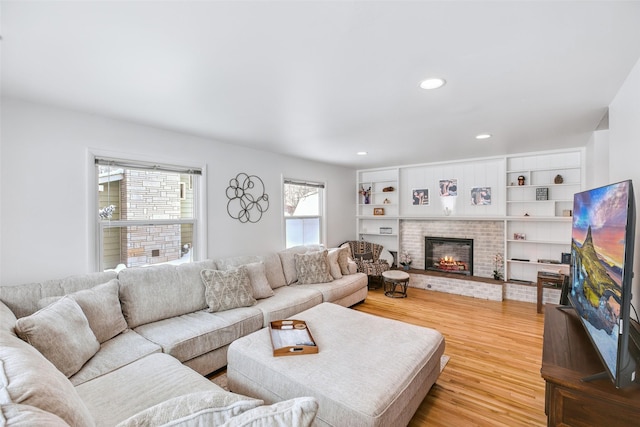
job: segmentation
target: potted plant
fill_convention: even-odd
[[[502,280],[502,271],[504,263],[504,259],[502,253],[498,253],[494,255],[493,264],[494,262],[493,278],[496,280]]]
[[[400,256],[399,260],[401,265],[403,266],[404,270],[409,270],[412,260],[410,255],[408,251],[404,250],[403,250]]]

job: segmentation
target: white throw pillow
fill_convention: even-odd
[[[29,316],[18,319],[15,328],[17,335],[37,349],[63,373],[68,377],[76,373],[100,349],[100,344],[90,327],[87,319],[79,304],[67,295],[59,300]]]
[[[165,426],[217,426],[242,413],[265,404],[262,400],[250,398],[225,391],[211,390],[213,391],[198,392],[176,397],[146,409],[119,423],[116,427]]]
[[[307,427],[311,425],[315,418],[318,408],[318,404],[315,398],[311,397],[301,397],[275,403],[269,406],[261,406],[242,413],[221,425],[225,427],[243,427],[288,426]]]
[[[270,297],[274,295],[274,292],[270,285],[266,275],[266,268],[264,262],[253,263],[245,264],[244,266],[247,270],[253,292],[253,297],[256,299],[262,299]]]

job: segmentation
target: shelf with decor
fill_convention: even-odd
[[[357,197],[356,209],[357,233],[357,239],[380,244],[390,251],[398,251],[399,245],[399,207],[398,168],[370,170],[359,171],[356,191]]]
[[[505,266],[507,279],[531,282],[535,282],[539,271],[568,273],[569,264],[561,262],[570,254],[573,196],[583,188],[583,150],[569,150],[560,152],[513,156],[507,158],[506,175]]]

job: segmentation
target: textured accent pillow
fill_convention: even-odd
[[[86,290],[82,290],[69,295],[73,299],[79,304],[88,320],[89,324],[100,344],[112,338],[127,329],[127,324],[122,312],[118,295],[118,279],[113,279],[108,282]]]
[[[44,411],[34,406],[13,403],[9,404],[4,404],[0,405],[0,426],[13,427],[30,427],[34,426],[45,427],[69,427],[69,425],[58,416],[50,412]]]
[[[246,267],[252,289],[252,294],[255,299],[262,299],[270,297],[274,295],[274,292],[270,285],[266,275],[266,268],[264,262],[257,262],[255,263],[250,263],[243,266]]]
[[[196,392],[171,399],[146,409],[119,423],[116,427],[165,426],[187,425],[200,426],[217,426],[246,411],[260,406],[264,404],[262,400],[250,398],[221,390],[217,391]]]
[[[318,404],[315,398],[311,397],[301,397],[275,403],[269,406],[261,406],[243,413],[231,419],[222,425],[224,427],[270,426],[288,426],[309,427],[314,420],[318,410]]]
[[[15,328],[17,335],[37,349],[57,368],[68,377],[79,371],[82,366],[99,350],[100,344],[91,329],[87,319],[78,303],[68,296],[66,296],[29,316],[18,319]]]
[[[302,284],[323,283],[331,282],[333,279],[330,273],[330,269],[327,261],[328,253],[327,249],[322,251],[314,252],[303,254],[294,254],[298,283]]]
[[[205,269],[201,271],[201,275],[205,288],[205,298],[209,307],[207,311],[212,312],[224,311],[234,308],[252,306],[257,302],[252,294],[251,284],[246,267],[241,266],[238,268],[224,271]]]
[[[328,252],[327,259],[329,266],[331,275],[333,279],[341,279],[343,275],[342,274],[340,266],[338,261],[340,250],[338,249],[329,249]]]

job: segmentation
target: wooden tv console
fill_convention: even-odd
[[[548,426],[628,426],[637,425],[640,421],[640,382],[622,389],[616,389],[608,377],[588,382],[580,380],[603,371],[604,367],[574,310],[558,310],[556,305],[546,304],[545,309],[544,340],[541,374],[546,382],[545,409],[548,419]]]

